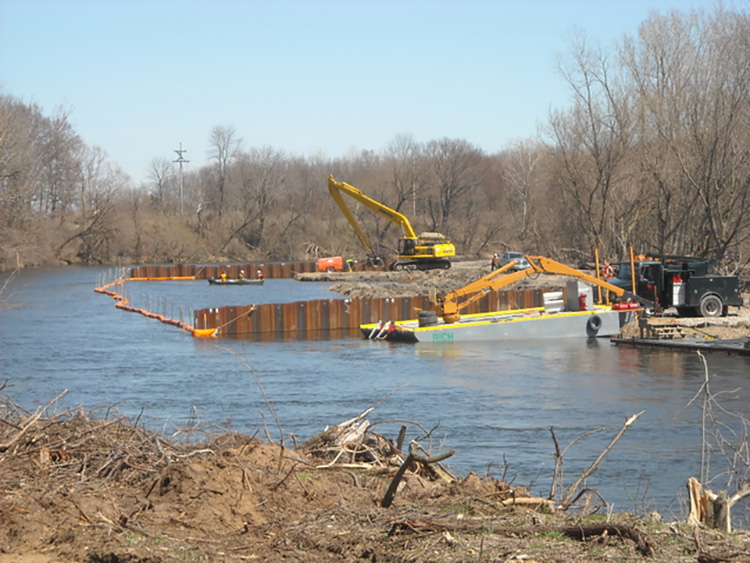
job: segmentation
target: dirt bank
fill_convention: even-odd
[[[82,408],[52,416],[26,413],[4,398],[0,400],[0,561],[23,563],[77,562],[266,561],[358,561],[381,562],[434,561],[639,561],[662,562],[697,561],[699,556],[715,558],[702,561],[747,561],[738,555],[750,551],[750,537],[744,534],[726,536],[706,530],[693,530],[681,523],[662,524],[658,518],[641,519],[628,515],[608,516],[593,496],[593,503],[564,512],[542,499],[529,499],[523,489],[488,476],[450,477],[423,454],[410,466],[388,508],[383,503],[404,456],[396,441],[377,435],[358,422],[329,430],[297,448],[288,437],[286,447],[236,433],[209,434],[204,442],[188,444],[147,432],[107,409],[86,413]],[[178,430],[177,435],[204,433],[200,428]],[[410,425],[405,445],[416,427]]]
[[[432,291],[445,294],[465,286],[470,283],[491,272],[488,261],[456,261],[449,270],[441,270],[402,272],[345,272],[296,274],[295,279],[302,281],[323,281],[336,282],[332,287],[333,291],[350,297],[367,298],[427,295]],[[570,278],[565,276],[542,274],[526,277],[509,287],[515,289],[543,288],[552,290],[561,289]]]

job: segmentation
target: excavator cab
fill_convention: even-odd
[[[408,238],[404,237],[399,239],[399,245],[398,252],[400,256],[410,256],[416,253],[417,240],[412,238]]]

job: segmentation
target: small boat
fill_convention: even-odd
[[[216,285],[263,285],[265,279],[251,279],[245,278],[229,279],[214,278],[212,277],[208,279],[209,284]]]
[[[622,326],[633,319],[634,311],[615,309],[610,306],[597,305],[588,310],[549,312],[542,307],[464,315],[456,323],[445,323],[442,319],[428,315],[432,311],[423,311],[418,320],[392,321],[361,325],[360,329],[364,338],[398,342],[457,343],[473,341],[494,341],[576,337],[581,338],[612,337],[620,334]]]

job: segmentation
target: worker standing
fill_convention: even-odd
[[[499,257],[497,253],[494,253],[491,259],[491,268],[493,271],[499,268]]]

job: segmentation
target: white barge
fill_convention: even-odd
[[[575,311],[546,312],[544,307],[475,314],[463,315],[457,323],[446,323],[439,318],[434,324],[425,324],[424,319],[384,322],[362,325],[361,332],[365,338],[402,342],[457,343],[473,341],[502,340],[551,339],[574,337],[581,338],[613,337],[620,334],[623,325],[633,319],[635,311],[614,309],[610,306],[596,305],[591,310]]]
[[[572,337],[585,338],[610,337],[619,335],[623,326],[635,318],[638,298],[621,288],[579,271],[551,259],[539,256],[526,256],[528,268],[508,273],[515,265],[514,261],[453,292],[432,298],[433,310],[419,312],[419,319],[390,321],[362,325],[360,329],[365,338],[391,341],[445,343],[476,341],[568,338]],[[462,310],[491,290],[497,289],[535,273],[551,273],[567,275],[579,279],[568,281],[565,291],[548,292],[544,294],[544,306],[540,307],[472,314],[461,314]],[[604,304],[593,304],[594,285],[615,296],[621,301],[610,305],[607,298]]]

